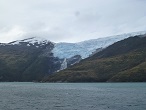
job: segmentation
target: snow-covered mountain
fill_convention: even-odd
[[[46,39],[38,37],[33,37],[21,40],[14,41],[7,44],[2,43],[1,45],[20,45],[35,46],[37,48],[41,47],[45,45],[50,42],[53,46],[52,52],[54,56],[54,57],[58,57],[59,59],[63,59],[67,58],[67,59],[75,56],[76,55],[80,55],[82,58],[83,59],[88,57],[94,53],[95,53],[103,49],[116,42],[124,39],[130,37],[138,35],[141,35],[146,34],[146,31],[141,31],[139,32],[127,33],[125,34],[112,36],[101,38],[88,40],[80,42],[74,43],[65,43],[67,42],[59,43],[54,43]]]
[[[81,55],[83,59],[88,57],[98,49],[101,50],[100,48],[105,48],[110,45],[116,42],[132,36],[141,35],[146,34],[146,31],[140,31],[142,32],[137,32],[125,34],[113,36],[111,36],[103,38],[89,40],[81,42],[75,43],[56,43],[52,52],[53,52],[55,57],[64,58],[69,58],[76,55]]]
[[[69,58],[65,58],[55,57],[52,50],[54,49],[54,44],[56,44],[48,40],[38,37],[30,37],[32,38],[22,39],[24,40],[19,40],[8,43],[0,43],[0,49],[8,51],[13,50],[15,50],[14,54],[16,52],[18,52],[19,53],[21,49],[24,53],[28,54],[29,53],[32,53],[33,56],[33,51],[37,51],[37,57],[42,58],[40,57],[46,58],[46,62],[48,62],[46,66],[49,66],[47,67],[48,69],[48,74],[53,74],[51,73],[57,72],[61,70],[65,69],[70,66],[77,63],[81,60],[81,56],[79,55],[75,55]],[[34,57],[35,55],[36,53],[34,53]],[[28,51],[28,53],[26,52]],[[13,55],[13,52],[12,53]]]

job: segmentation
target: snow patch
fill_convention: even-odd
[[[37,37],[30,37],[32,38],[28,38],[23,40],[18,40],[13,42],[7,43],[10,45],[20,45],[22,43],[27,43],[27,47],[28,46],[34,45],[37,44],[36,48],[37,47],[38,48],[40,46],[46,45],[49,41],[50,43],[50,41],[43,38]],[[32,45],[30,45],[30,44],[31,44]],[[39,46],[38,47],[38,45],[39,45]]]
[[[30,46],[30,44],[27,44],[27,46]]]
[[[5,46],[7,44],[4,43],[0,43],[0,46]]]

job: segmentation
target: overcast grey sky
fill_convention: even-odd
[[[27,37],[31,37],[36,36],[43,37],[55,42],[75,42],[102,37],[119,34],[146,30],[146,0],[0,0],[0,42],[7,42]]]

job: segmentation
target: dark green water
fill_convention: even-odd
[[[22,83],[15,82],[11,83],[0,83],[0,110],[146,110],[146,83]]]

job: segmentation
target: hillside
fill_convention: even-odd
[[[48,61],[47,60],[46,61],[47,57],[40,56],[47,47],[53,48],[53,46],[51,42],[47,42],[45,45],[41,45],[37,43],[33,45],[31,42],[30,44],[27,42],[20,42],[20,44],[18,45],[16,45],[16,42],[12,42],[8,44],[1,44],[0,49],[0,81],[26,81],[39,80],[46,72],[49,69],[45,66]],[[36,47],[37,46],[39,47]]]
[[[37,38],[33,37],[34,38],[23,39],[25,40],[14,41],[7,44],[1,43],[0,46],[0,81],[38,81],[42,79],[45,76],[49,74],[53,74],[54,72],[62,70],[69,66],[78,62],[82,59],[81,58],[80,56],[75,56],[71,58],[64,60],[66,59],[60,59],[56,57],[53,56],[52,49],[54,48],[54,44],[51,42],[47,40]],[[65,66],[64,67],[64,63],[68,62],[66,63],[69,63]]]
[[[43,79],[44,82],[109,82],[107,81],[114,82],[141,82],[146,81],[146,35],[138,35],[140,36],[131,37],[117,42],[92,56],[69,68],[60,72],[50,76]]]

